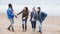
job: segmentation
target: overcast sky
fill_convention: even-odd
[[[36,6],[35,7],[40,6],[42,11],[46,12],[48,15],[60,15],[60,0],[0,0],[0,13],[6,13],[7,7],[8,9],[8,4],[11,3],[12,3],[14,10],[17,14],[19,12],[25,7],[23,6],[28,5],[29,6],[29,10],[31,10],[33,7],[32,5]]]
[[[12,3],[14,5],[36,5],[39,4],[37,5],[44,4],[60,4],[60,0],[0,0],[0,5],[6,5],[10,3]]]

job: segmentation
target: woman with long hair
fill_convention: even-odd
[[[22,24],[23,32],[27,30],[27,21],[29,12],[28,11],[28,7],[24,7],[24,9],[16,15],[20,15],[22,12]]]
[[[32,31],[34,32],[36,28],[36,17],[37,19],[36,15],[36,11],[34,6],[33,8],[30,16],[31,18],[30,19],[32,27]]]
[[[40,7],[37,7],[37,19],[39,23],[39,32],[42,33],[42,23],[45,19],[47,16],[48,15],[44,12],[42,12]]]

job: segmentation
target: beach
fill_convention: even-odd
[[[19,17],[17,18],[14,17],[14,26],[13,24],[14,28],[15,31],[14,32],[10,31],[7,30],[7,29],[10,24],[9,19],[8,21],[7,15],[2,13],[2,15],[0,12],[0,34],[33,34],[31,25],[30,18],[31,17],[28,18],[27,27],[27,31],[26,32],[22,32],[22,19],[21,15],[17,16]],[[47,18],[43,21],[42,26],[42,31],[43,33],[42,34],[60,34],[60,16],[47,16]],[[38,22],[36,25],[36,30],[34,34],[40,34],[38,31],[39,29]]]

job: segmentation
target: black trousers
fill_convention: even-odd
[[[31,21],[32,28],[36,28],[36,21]]]

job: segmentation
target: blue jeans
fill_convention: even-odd
[[[23,30],[26,30],[27,28],[27,19],[22,19],[22,26]]]
[[[10,23],[11,23],[9,27],[8,26],[9,31],[11,27],[12,31],[14,31],[13,24],[14,24],[14,20],[13,19],[9,19]]]
[[[11,27],[13,27],[14,21],[13,19],[9,19],[10,23],[11,23],[10,26]]]
[[[39,21],[39,31],[43,32],[42,31],[42,22]]]

